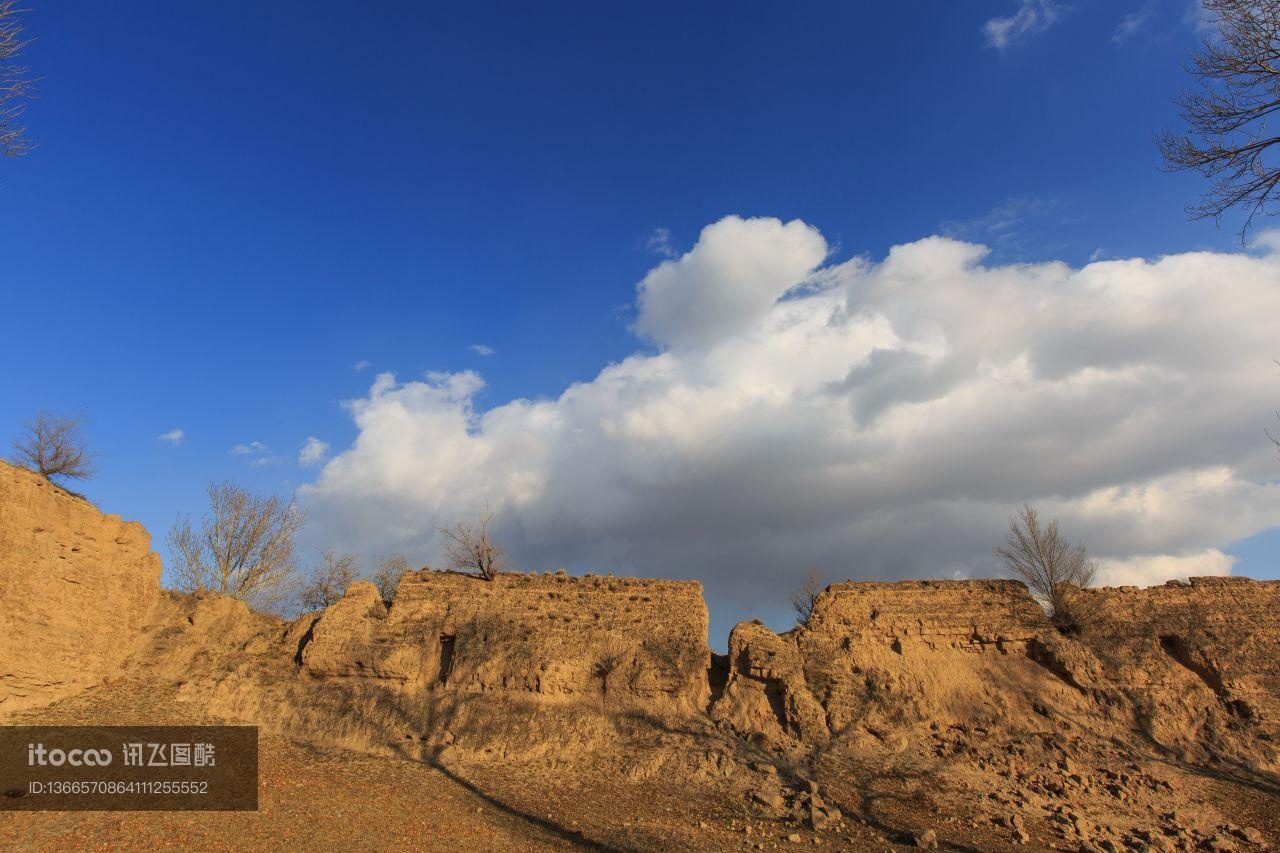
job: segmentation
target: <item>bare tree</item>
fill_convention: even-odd
[[[179,518],[169,533],[168,542],[178,588],[185,591],[212,590],[247,601],[258,608],[277,608],[296,588],[297,560],[293,541],[305,520],[305,515],[292,499],[286,500],[278,496],[256,496],[239,486],[226,481],[209,484],[208,491],[210,509],[195,528],[188,517]]]
[[[11,62],[29,42],[22,40],[23,29],[16,18],[22,11],[14,0],[0,0],[0,154],[11,157],[22,156],[32,146],[26,135],[26,128],[18,123],[26,108],[26,101],[31,97],[33,81],[27,78],[28,69]]]
[[[373,577],[372,581],[379,591],[384,601],[391,601],[394,597],[399,583],[404,574],[411,570],[407,559],[402,555],[396,554],[383,561],[379,566]]]
[[[36,417],[25,425],[26,435],[13,443],[14,453],[13,460],[16,464],[34,471],[47,479],[89,479],[94,473],[93,458],[86,448],[82,430],[85,419],[83,415],[58,415],[42,411]]]
[[[505,568],[502,549],[492,544],[488,531],[494,515],[490,512],[480,518],[478,525],[467,522],[457,524],[452,528],[440,528],[439,532],[446,538],[445,555],[452,569],[475,574],[484,579],[491,581]]]
[[[357,556],[353,554],[339,554],[331,550],[327,550],[323,553],[321,563],[312,570],[309,581],[303,586],[300,595],[300,602],[306,611],[322,610],[341,600],[350,584],[357,579]]]
[[[1010,518],[1006,545],[997,551],[1008,569],[1026,583],[1033,596],[1045,606],[1053,623],[1062,631],[1078,631],[1084,627],[1088,618],[1087,600],[1079,594],[1081,589],[1091,585],[1096,571],[1096,564],[1088,558],[1087,551],[1082,544],[1070,545],[1060,533],[1056,519],[1042,527],[1035,509],[1027,504],[1020,513]]]
[[[809,572],[804,582],[791,596],[791,603],[797,615],[796,626],[802,626],[807,624],[817,600],[826,587],[822,576],[815,570]]]
[[[1255,215],[1266,212],[1267,204],[1276,200],[1280,169],[1273,161],[1273,146],[1280,142],[1280,136],[1272,134],[1271,119],[1280,109],[1280,0],[1202,0],[1216,25],[1206,38],[1190,69],[1199,85],[1183,93],[1178,100],[1181,113],[1190,128],[1185,132],[1166,131],[1157,140],[1168,169],[1200,171],[1213,182],[1199,203],[1186,209],[1191,218],[1218,218],[1237,204],[1249,210],[1240,232],[1242,240]]]

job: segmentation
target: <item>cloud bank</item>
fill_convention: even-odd
[[[1275,318],[1280,312],[1280,254],[1187,253],[1153,260],[987,265],[980,245],[937,236],[894,247],[883,260],[827,264],[827,244],[817,230],[802,222],[730,217],[707,227],[687,255],[658,264],[638,285],[636,331],[659,349],[632,355],[550,399],[520,399],[485,409],[475,403],[484,380],[476,372],[434,373],[408,382],[380,373],[365,396],[346,404],[359,432],[352,446],[330,459],[303,495],[329,544],[374,555],[396,551],[437,564],[434,527],[493,510],[499,534],[518,566],[700,578],[715,598],[751,607],[780,600],[813,567],[832,580],[992,575],[1008,516],[1028,500],[1101,559],[1103,581],[1146,584],[1181,575],[1229,572],[1227,544],[1280,524],[1280,469],[1263,432],[1277,399]]]

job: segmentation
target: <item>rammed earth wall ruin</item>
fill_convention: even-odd
[[[160,558],[150,551],[150,537],[142,525],[99,512],[92,504],[55,486],[34,473],[0,462],[0,712],[45,704],[97,682],[120,666],[147,618],[159,590]]]
[[[439,687],[472,692],[511,691],[567,700],[606,696],[692,711],[706,706],[709,653],[707,646],[708,614],[698,582],[588,576],[501,574],[491,581],[457,573],[422,571],[404,575],[389,609],[370,583],[355,583],[344,598],[316,619],[299,654],[304,673],[316,678],[372,678],[421,687]]]
[[[288,623],[209,594],[182,596],[158,591],[159,562],[142,527],[106,515],[24,471],[0,465],[0,710],[46,703],[112,675],[127,657],[134,672],[179,683],[185,694],[226,714],[352,743],[440,741],[485,752],[498,738],[483,733],[485,726],[505,726],[504,755],[529,745],[545,755],[605,742],[615,735],[608,714],[687,719],[773,749],[885,745],[916,726],[976,725],[1112,727],[1194,755],[1197,749],[1280,768],[1273,744],[1280,743],[1280,582],[1212,577],[1147,589],[1103,589],[1087,592],[1093,616],[1085,634],[1071,638],[1053,630],[1022,584],[1007,580],[836,583],[821,595],[807,625],[779,635],[756,621],[735,626],[724,659],[709,651],[707,609],[698,582],[591,576],[503,574],[490,581],[448,572],[410,572],[387,603],[369,583],[355,582],[338,604]]]

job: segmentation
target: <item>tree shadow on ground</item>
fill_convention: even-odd
[[[1218,756],[1218,762],[1222,767],[1191,762],[1179,758],[1147,732],[1141,732],[1143,742],[1150,748],[1145,750],[1135,750],[1140,758],[1177,769],[1191,775],[1242,786],[1270,796],[1280,796],[1280,777],[1253,768],[1241,761],[1230,757]]]
[[[481,788],[477,785],[454,771],[437,759],[427,758],[421,760],[450,780],[510,817],[520,820],[558,838],[586,849],[626,853],[626,849],[611,846],[592,839],[582,832],[570,829],[552,820],[540,817],[515,807]]]
[[[434,689],[427,698],[425,723],[399,705],[395,706],[405,731],[417,731],[433,740],[423,752],[407,749],[399,743],[394,749],[401,757],[427,765],[503,814],[528,825],[532,829],[542,832],[583,849],[607,851],[611,853],[626,853],[625,849],[611,846],[549,818],[533,814],[510,803],[485,789],[448,765],[442,758],[446,745],[439,735],[449,729],[461,710],[462,698],[457,693]]]

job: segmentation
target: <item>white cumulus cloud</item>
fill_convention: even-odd
[[[324,460],[331,446],[325,442],[313,436],[307,438],[300,450],[297,462],[304,467],[314,466]]]
[[[482,344],[472,344],[469,348],[472,353],[484,357],[491,356],[496,352],[492,347]]]
[[[818,231],[797,219],[785,224],[770,218],[743,219],[732,215],[704,228],[695,249],[679,258],[665,261],[648,273],[639,286],[637,330],[656,341],[674,347],[695,346],[713,342],[758,323],[786,291],[803,282],[827,255],[827,243]]]
[[[1136,556],[1121,560],[1112,559],[1100,561],[1096,581],[1106,586],[1150,586],[1172,579],[1184,580],[1190,577],[1229,575],[1237,559],[1216,549],[1207,549],[1203,551],[1185,555],[1170,555]]]
[[[186,435],[183,429],[174,429],[158,436],[158,440],[175,445],[180,445]]]
[[[1105,579],[1129,583],[1229,570],[1228,544],[1280,524],[1280,470],[1263,433],[1276,399],[1274,318],[1280,313],[1280,252],[1179,254],[1151,260],[988,265],[983,246],[938,236],[895,247],[878,263],[863,258],[823,267],[827,242],[806,223],[731,217],[707,227],[691,252],[655,267],[638,285],[639,331],[661,345],[658,352],[633,354],[549,399],[519,399],[485,409],[476,402],[484,380],[475,372],[429,374],[423,381],[378,374],[367,394],[346,404],[359,432],[353,444],[329,460],[303,494],[329,541],[436,557],[435,528],[489,510],[516,565],[700,578],[713,596],[754,608],[779,601],[814,566],[830,580],[991,575],[1009,515],[1029,501],[1102,560]]]
[[[1062,15],[1063,7],[1053,0],[1019,0],[1017,9],[1010,15],[989,19],[982,27],[988,45],[1002,51],[1048,30]]]

